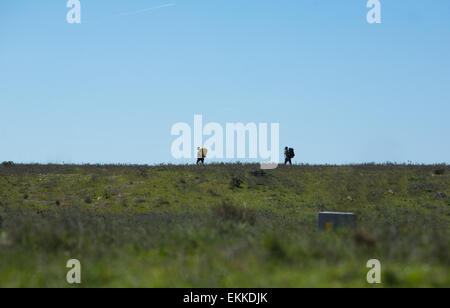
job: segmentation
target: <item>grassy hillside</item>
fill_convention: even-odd
[[[450,168],[446,166],[380,165],[279,167],[275,170],[261,172],[257,165],[159,166],[91,166],[13,165],[0,165],[0,287],[66,287],[67,259],[80,259],[82,266],[82,287],[304,287],[345,286],[366,287],[366,262],[374,257],[382,262],[382,286],[403,287],[407,286],[450,287]],[[317,215],[322,210],[353,211],[358,215],[358,231],[317,232]]]

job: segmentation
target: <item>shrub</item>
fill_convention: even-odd
[[[435,200],[440,199],[447,199],[447,195],[443,192],[438,192],[435,194],[435,198],[434,198]]]
[[[148,171],[147,169],[142,167],[143,168],[139,168],[138,171],[139,176],[143,178],[148,178]]]
[[[260,169],[262,170],[257,170],[250,172],[250,174],[256,177],[263,177],[267,175],[267,174],[264,170]]]
[[[84,202],[88,204],[91,204],[92,202],[92,200],[90,196],[86,196],[84,199]]]
[[[279,260],[283,260],[288,261],[289,258],[282,244],[279,239],[273,236],[269,236],[264,239],[264,245],[267,250],[268,253],[271,258]]]
[[[237,177],[233,177],[231,180],[230,184],[230,188],[234,189],[235,188],[242,188],[242,186],[241,186],[243,182],[243,180],[241,178]]]
[[[357,230],[354,235],[354,239],[357,244],[360,245],[366,245],[370,247],[374,247],[376,244],[376,240],[373,238],[369,236],[361,230]]]
[[[154,199],[154,201],[155,205],[160,206],[170,205],[170,202],[164,198],[160,197],[158,197]]]
[[[434,171],[434,174],[437,175],[444,175],[445,173],[445,169],[438,169]]]
[[[231,221],[248,223],[252,225],[256,223],[257,216],[255,211],[251,209],[239,207],[227,202],[222,202],[221,204],[214,207],[213,210],[214,216],[219,218],[223,220],[227,220]]]

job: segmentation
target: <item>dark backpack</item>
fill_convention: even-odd
[[[295,156],[294,149],[293,148],[289,148],[288,151],[289,158],[294,158]]]

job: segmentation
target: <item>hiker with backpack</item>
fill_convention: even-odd
[[[206,157],[207,153],[207,149],[205,148],[198,147],[197,150],[198,150],[197,155],[197,166],[201,161],[202,165],[204,165],[204,161]]]
[[[291,161],[295,156],[294,149],[292,148],[285,147],[284,156],[285,154],[285,166],[289,161],[290,165],[292,165],[292,161]]]

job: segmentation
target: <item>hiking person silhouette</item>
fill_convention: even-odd
[[[198,152],[197,153],[197,165],[201,162],[203,166],[207,153],[207,149],[205,148],[197,147]]]
[[[292,165],[292,158],[296,157],[295,156],[294,149],[292,148],[285,147],[284,155],[285,157],[285,165],[289,162],[290,165]]]

